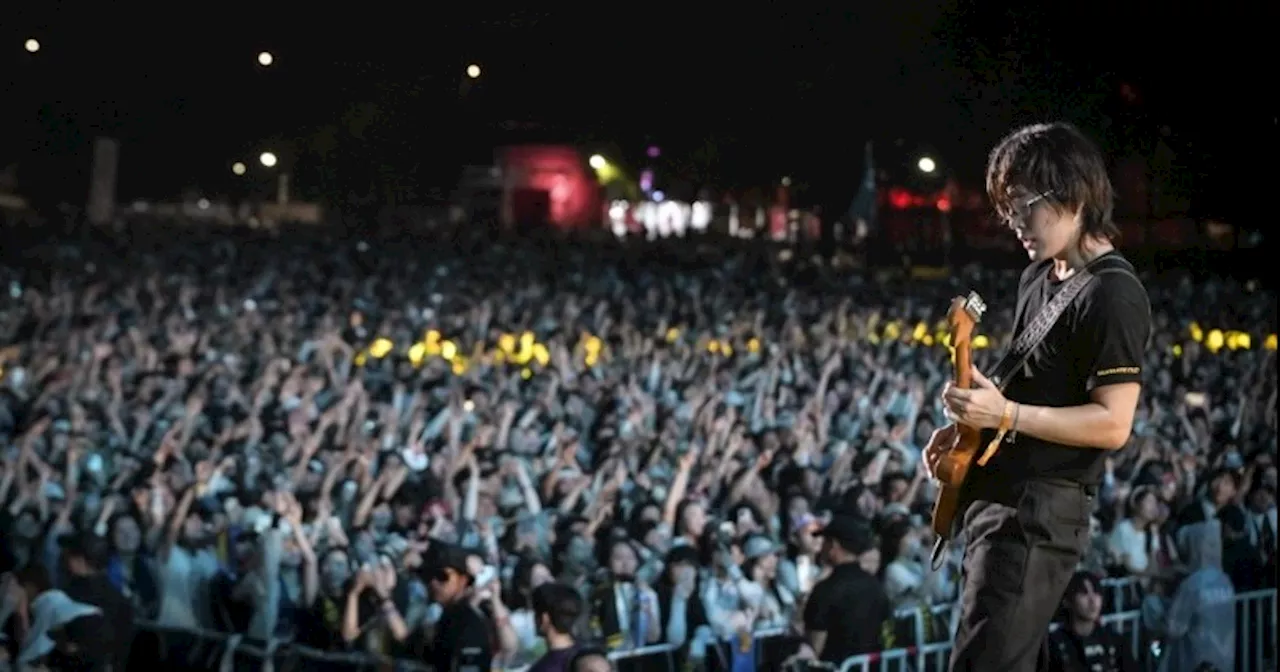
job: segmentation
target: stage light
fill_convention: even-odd
[[[782,186],[787,187],[791,185],[792,181],[789,176],[785,176],[781,178],[781,182]]]
[[[481,74],[481,67],[475,64],[471,64],[467,66],[466,71],[467,76],[472,79],[477,79]]]
[[[930,175],[932,173],[937,169],[936,162],[931,158],[926,156],[919,159],[917,166],[920,171]]]
[[[238,162],[233,163],[231,169],[233,173],[238,176],[246,174],[247,169],[246,165],[242,162]]]
[[[39,41],[35,39],[27,39],[24,44],[25,50],[30,53],[35,53],[39,51],[41,47],[41,45]]]
[[[274,61],[273,55],[270,52],[264,51],[258,54],[257,58],[258,64],[264,67],[268,67],[272,65]]]
[[[265,167],[270,168],[276,165],[278,160],[275,154],[271,152],[263,152],[259,158],[261,164]]]
[[[602,170],[607,164],[606,158],[596,153],[589,158],[589,163],[590,167],[596,170]]]

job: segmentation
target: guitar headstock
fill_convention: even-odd
[[[967,297],[956,297],[952,302],[948,315],[948,321],[951,332],[951,345],[958,348],[962,343],[967,345],[971,337],[974,328],[981,319],[986,310],[985,301],[975,292],[970,292]]]

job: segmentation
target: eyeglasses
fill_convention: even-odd
[[[1055,192],[1049,190],[1037,194],[1023,201],[1019,204],[1011,211],[1001,215],[1003,222],[1008,228],[1013,229],[1025,228],[1031,213],[1031,209],[1037,204],[1052,197]]]

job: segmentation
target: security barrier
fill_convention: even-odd
[[[1275,589],[1237,594],[1236,599],[1237,626],[1236,630],[1237,650],[1235,672],[1264,672],[1274,668],[1276,655],[1275,629],[1277,604]],[[937,672],[946,670],[952,643],[947,641],[899,648],[849,658],[838,668],[839,672]],[[1152,642],[1145,640],[1140,611],[1136,609],[1102,616],[1102,624],[1126,638],[1136,659],[1145,663],[1149,669],[1155,669],[1158,655],[1150,655]],[[1155,649],[1158,653],[1158,640]]]
[[[163,669],[167,672],[217,670],[221,672],[383,672],[429,672],[430,668],[421,662],[377,656],[369,653],[326,652],[287,642],[252,642],[241,636],[211,631],[171,628],[152,622],[140,622],[129,664],[130,669]],[[884,651],[852,657],[838,666],[810,663],[803,669],[849,672],[940,672],[946,669],[954,632],[953,604],[897,610],[895,634],[907,644]],[[1266,672],[1276,663],[1276,590],[1264,590],[1236,595],[1237,651],[1235,671],[1241,672]],[[783,629],[756,632],[749,642],[731,641],[709,648],[704,668],[711,671],[741,669],[744,663],[751,669],[782,669],[783,655],[778,647],[787,633]],[[622,672],[674,672],[684,667],[682,647],[661,644],[611,652],[610,657]],[[1136,658],[1154,670],[1159,642],[1150,638],[1142,626],[1140,610],[1135,608],[1102,616],[1102,625],[1125,637]],[[1105,587],[1119,595],[1137,585],[1127,580],[1104,583]],[[1128,604],[1131,597],[1117,597],[1117,604]],[[517,672],[525,668],[512,668],[507,672]]]

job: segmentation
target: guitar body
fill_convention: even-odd
[[[958,439],[949,453],[943,456],[935,467],[934,473],[940,484],[932,515],[932,527],[936,534],[945,539],[951,539],[954,522],[961,513],[960,508],[963,489],[970,468],[978,459],[982,451],[980,431],[960,425]]]
[[[971,467],[979,458],[983,450],[980,430],[959,424],[956,440],[951,450],[942,455],[934,469],[934,474],[940,484],[932,515],[932,526],[940,541],[952,538],[955,520],[961,513],[963,489]],[[981,298],[975,292],[966,297],[955,298],[947,315],[950,328],[950,342],[954,350],[953,367],[954,385],[967,390],[972,384],[972,364],[971,339],[973,331],[986,308]]]

